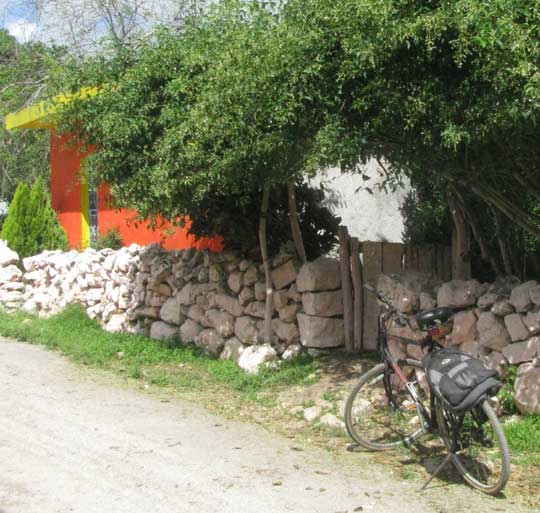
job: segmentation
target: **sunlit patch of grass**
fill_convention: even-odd
[[[505,423],[504,428],[512,456],[512,459],[522,465],[534,465],[540,467],[540,415],[530,415],[514,421]]]
[[[9,314],[0,311],[0,334],[18,340],[41,344],[60,352],[78,363],[122,372],[135,379],[144,379],[153,384],[193,390],[199,387],[221,385],[241,393],[246,399],[268,404],[273,403],[269,397],[259,396],[257,392],[279,389],[293,385],[313,383],[317,378],[318,362],[306,355],[283,363],[276,369],[264,368],[257,374],[246,374],[235,362],[209,357],[194,345],[183,345],[176,342],[158,341],[146,337],[123,333],[108,333],[101,328],[97,321],[90,320],[81,306],[70,306],[58,314],[45,319],[23,313]]]

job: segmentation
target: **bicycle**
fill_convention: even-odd
[[[486,398],[470,410],[459,414],[453,413],[434,392],[427,378],[426,369],[421,362],[410,358],[398,359],[392,355],[388,342],[389,336],[404,344],[414,344],[427,349],[427,353],[444,349],[438,341],[449,332],[448,326],[453,317],[453,310],[445,306],[421,312],[415,316],[418,327],[427,333],[421,341],[414,340],[387,334],[390,323],[395,322],[402,327],[408,326],[413,329],[408,318],[400,314],[393,306],[390,299],[381,292],[369,286],[364,287],[375,294],[384,306],[385,310],[379,317],[377,348],[381,362],[361,376],[347,399],[344,412],[346,428],[352,439],[364,448],[375,451],[388,450],[404,445],[409,446],[426,434],[438,434],[442,439],[448,454],[423,487],[424,490],[450,460],[459,473],[471,486],[487,494],[496,495],[505,487],[510,474],[510,458],[508,446],[504,433],[496,414]]]

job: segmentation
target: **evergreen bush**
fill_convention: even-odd
[[[52,208],[49,194],[45,187],[42,179],[38,178],[31,190],[26,183],[20,183],[16,191],[1,232],[1,238],[7,241],[8,245],[22,257],[34,255],[42,251],[58,249],[67,251],[68,247],[67,234],[60,224],[56,213]]]

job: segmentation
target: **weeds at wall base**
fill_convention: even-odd
[[[122,333],[109,333],[103,330],[96,321],[90,320],[81,306],[71,306],[57,314],[45,319],[33,315],[21,313],[10,314],[0,311],[0,334],[21,341],[41,344],[58,351],[80,364],[113,370],[134,379],[142,379],[155,385],[172,387],[180,389],[201,389],[218,385],[227,387],[240,394],[247,400],[257,400],[258,393],[265,390],[299,384],[308,384],[316,380],[317,362],[308,356],[303,356],[289,362],[284,362],[278,370],[265,369],[255,375],[247,374],[233,362],[209,357],[193,345],[182,345],[175,342],[159,341],[140,336]]]

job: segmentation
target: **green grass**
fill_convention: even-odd
[[[223,385],[242,393],[247,399],[258,400],[258,392],[299,384],[308,384],[315,381],[314,373],[318,368],[317,362],[308,356],[302,356],[292,361],[283,362],[277,370],[264,369],[255,375],[247,374],[233,362],[209,357],[195,346],[153,340],[146,337],[122,333],[114,334],[102,330],[97,321],[90,320],[81,306],[71,306],[46,320],[24,313],[8,314],[0,311],[0,334],[18,340],[40,344],[59,351],[74,361],[86,365],[125,372],[130,378],[143,379],[155,385],[187,389],[203,388],[207,385]],[[121,360],[118,353],[124,353]]]
[[[513,460],[523,465],[535,465],[540,466],[540,415],[531,415],[520,419],[516,421],[504,424],[504,429],[509,445]]]

